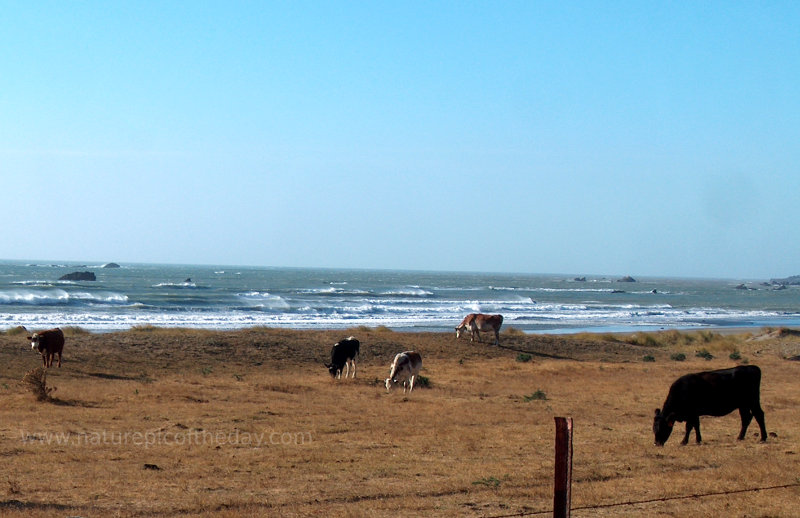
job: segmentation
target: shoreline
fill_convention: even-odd
[[[167,325],[145,324],[116,328],[90,328],[81,326],[52,324],[41,326],[24,326],[30,331],[42,330],[57,327],[95,335],[102,335],[150,330],[222,333],[230,333],[266,330],[278,332],[319,333],[354,332],[358,331],[373,332],[380,332],[384,330],[400,334],[452,334],[452,329],[448,327],[430,326],[397,327],[356,325],[350,326],[313,326],[298,328],[286,326],[265,326],[261,325],[221,327],[207,327],[191,325]],[[630,326],[586,326],[582,327],[527,330],[512,326],[503,327],[500,333],[520,334],[531,337],[548,336],[569,338],[580,335],[598,335],[627,336],[641,333],[652,334],[674,331],[682,333],[691,333],[705,331],[726,335],[754,334],[761,330],[786,328],[791,329],[800,329],[800,323],[780,321],[747,324],[688,326],[658,326],[654,325]],[[13,334],[14,330],[24,327],[19,324],[0,328],[0,334]]]

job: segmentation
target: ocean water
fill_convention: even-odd
[[[599,332],[716,327],[800,326],[800,286],[779,290],[756,281],[640,278],[634,283],[619,282],[616,276],[587,276],[585,281],[574,280],[576,276],[254,267],[124,264],[119,268],[104,268],[100,265],[63,264],[0,261],[0,330],[21,325],[34,329],[56,326],[77,326],[93,331],[110,331],[145,325],[218,329],[236,329],[255,326],[327,329],[382,326],[401,331],[451,331],[468,312],[499,313],[504,315],[504,326],[532,333]],[[76,271],[94,271],[97,281],[59,281],[59,276]],[[750,289],[735,289],[744,282]]]

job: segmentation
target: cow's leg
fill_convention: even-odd
[[[43,365],[46,369],[47,367],[47,355],[44,353],[42,353],[42,357]]]
[[[495,345],[498,346],[499,344],[499,330],[495,329],[495,332],[494,330],[496,340],[495,341]]]
[[[700,425],[699,416],[694,416],[690,419],[692,420],[695,431],[695,433],[696,443],[700,444],[702,440],[700,430]]]
[[[739,411],[741,419],[741,430],[737,440],[743,440],[745,437],[747,429],[753,417],[753,413],[749,407],[740,407]]]
[[[62,353],[60,352],[58,352],[58,366],[60,369],[62,362]]]
[[[685,434],[680,444],[684,445],[688,444],[689,437],[692,429],[695,428],[696,440],[699,443],[701,440],[700,436],[699,423],[699,417],[693,416],[687,417],[686,423]]]
[[[355,358],[352,361],[352,365],[353,371],[352,378],[355,379],[356,375],[356,367],[357,367]]]
[[[416,375],[412,375],[410,379],[410,387],[409,392],[413,391],[414,383],[415,383]]]
[[[763,410],[761,409],[760,404],[756,404],[752,409],[752,413],[756,420],[759,426],[761,435],[761,441],[764,442],[767,440],[767,433],[765,425],[764,414]]]

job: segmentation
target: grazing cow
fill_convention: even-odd
[[[62,355],[65,339],[62,330],[58,328],[36,332],[26,338],[31,342],[32,349],[38,350],[41,354],[45,369],[51,367],[56,353],[58,356],[58,367],[61,367],[62,361]]]
[[[760,387],[761,371],[757,366],[749,365],[726,369],[683,375],[672,384],[662,410],[656,409],[653,427],[656,445],[662,446],[670,436],[675,422],[686,422],[686,430],[681,445],[687,444],[691,430],[695,428],[696,442],[701,443],[699,415],[724,416],[738,408],[741,419],[741,430],[737,439],[742,440],[754,416],[760,428],[762,442],[767,439],[763,410],[760,405]]]
[[[325,364],[333,378],[341,378],[343,369],[346,369],[344,377],[347,378],[352,365],[352,378],[355,378],[356,372],[356,358],[358,357],[360,349],[360,342],[352,336],[335,343],[331,350],[331,364]]]
[[[409,392],[413,391],[414,384],[419,374],[422,364],[421,355],[414,351],[405,351],[396,355],[390,369],[390,376],[385,381],[385,385],[388,391],[402,382],[404,394],[407,388]]]
[[[499,345],[499,334],[500,328],[503,322],[503,316],[498,314],[491,315],[471,313],[465,317],[459,325],[455,328],[457,340],[462,332],[471,331],[471,341],[474,341],[476,336],[481,343],[480,331],[493,331],[495,335],[495,345]]]

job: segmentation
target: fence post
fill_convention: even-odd
[[[555,456],[554,497],[553,518],[569,518],[571,505],[572,459],[573,450],[572,445],[573,421],[571,417],[555,417],[556,433]]]

